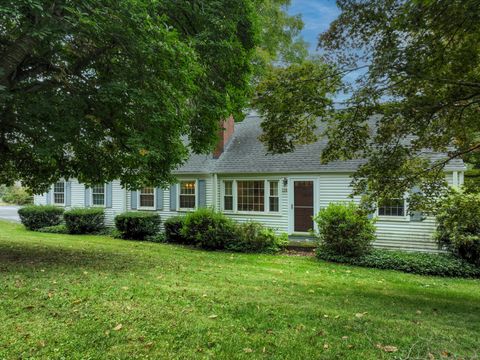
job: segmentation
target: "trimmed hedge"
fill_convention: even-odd
[[[171,243],[188,244],[187,240],[182,234],[182,229],[184,225],[185,221],[185,216],[175,216],[169,218],[164,222],[165,236],[165,241]]]
[[[314,219],[318,226],[318,234],[316,234],[319,240],[319,246],[323,251],[343,256],[354,257],[364,255],[370,251],[372,242],[376,239],[374,221],[368,218],[368,215],[352,202],[347,203],[331,203],[317,214]]]
[[[145,240],[147,237],[152,236],[158,233],[160,229],[161,219],[157,213],[151,212],[133,211],[135,212],[126,212],[116,216],[115,219],[115,226],[120,233],[120,237],[124,239],[141,240]]]
[[[33,205],[20,208],[18,211],[22,224],[29,230],[37,230],[41,228],[58,225],[62,222],[62,217],[64,210],[63,208],[51,205]]]
[[[368,254],[358,257],[353,257],[341,256],[322,251],[317,248],[317,258],[327,261],[371,268],[395,270],[422,275],[430,275],[448,277],[480,278],[480,268],[450,254],[438,254],[381,250],[377,249],[372,251]]]
[[[56,225],[52,226],[44,227],[37,230],[39,232],[57,234],[69,234],[69,232],[65,224],[59,224],[61,225]]]
[[[70,234],[85,234],[98,233],[105,227],[104,222],[104,208],[94,208],[75,208],[64,212],[65,225],[67,229]]]
[[[275,253],[285,249],[288,243],[288,236],[285,232],[278,236],[273,229],[267,228],[257,222],[250,221],[248,222],[237,225],[237,238],[226,246],[228,250],[240,252]]]
[[[190,213],[185,216],[185,221],[181,233],[182,235],[188,243],[204,249],[217,250],[225,249],[228,244],[234,242],[237,238],[236,225],[234,221],[222,214],[206,208],[202,208]]]

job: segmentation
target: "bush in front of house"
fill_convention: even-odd
[[[88,234],[97,233],[101,231],[105,226],[104,221],[104,208],[99,208],[94,207],[90,208],[75,208],[64,212],[64,217],[65,225],[67,229],[70,234]]]
[[[157,213],[153,212],[133,211],[135,212],[126,212],[116,216],[115,219],[115,225],[120,234],[121,238],[125,239],[140,240],[144,240],[148,237],[157,234],[160,230],[161,218]]]
[[[204,249],[213,250],[218,250],[225,249],[227,245],[237,240],[236,223],[222,214],[206,208],[202,208],[190,213],[185,216],[185,221],[181,233],[188,243]]]
[[[288,243],[288,235],[284,233],[277,235],[273,229],[268,228],[257,222],[251,221],[237,225],[237,236],[235,240],[227,244],[226,248],[231,251],[244,252],[253,252],[276,253],[284,249]]]
[[[45,227],[58,225],[62,222],[64,209],[62,208],[50,205],[31,205],[20,208],[18,211],[19,216],[22,223],[27,229],[32,230],[37,230]]]
[[[408,273],[423,275],[450,277],[480,278],[480,268],[457,257],[451,254],[441,254],[395,251],[375,249],[367,254],[357,257],[352,257],[337,255],[331,253],[318,251],[316,256],[322,260],[364,267],[391,270],[396,270]]]
[[[318,226],[318,234],[315,234],[319,240],[318,252],[327,253],[349,257],[362,256],[370,251],[372,242],[375,240],[375,230],[374,221],[368,218],[368,215],[352,202],[347,203],[332,203],[318,213],[314,219]]]
[[[474,193],[454,192],[443,202],[437,215],[437,230],[434,236],[440,245],[446,247],[449,251],[473,264],[480,266],[480,194]]]
[[[182,234],[182,230],[185,222],[185,216],[175,216],[169,218],[164,222],[165,236],[165,241],[169,243],[189,244],[187,240]]]
[[[49,226],[41,228],[37,230],[39,232],[57,234],[69,234],[69,232],[65,224],[58,224],[60,225]]]

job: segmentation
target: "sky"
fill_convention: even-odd
[[[309,49],[311,53],[315,53],[316,51],[318,35],[322,32],[328,29],[329,24],[339,15],[339,10],[336,5],[335,0],[292,0],[288,12],[293,15],[298,14],[302,14],[302,19],[305,25],[302,33],[303,37],[309,44]]]

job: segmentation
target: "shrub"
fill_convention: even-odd
[[[84,234],[97,233],[104,228],[104,209],[98,208],[92,207],[94,208],[76,208],[69,210],[64,213],[64,217],[65,223],[67,229],[70,234]]]
[[[166,234],[163,232],[159,232],[159,233],[152,235],[147,236],[145,237],[145,241],[147,241],[157,243],[163,243],[167,242],[166,239]]]
[[[440,245],[445,247],[454,254],[470,262],[480,266],[480,194],[458,192],[454,192],[443,202],[437,215],[437,230],[434,236]]]
[[[18,186],[14,185],[15,186],[6,187],[3,192],[2,196],[2,200],[7,203],[21,205],[32,204],[33,200],[33,196],[27,192],[27,190],[23,187]]]
[[[258,252],[275,253],[284,249],[288,243],[288,236],[285,232],[278,236],[272,229],[264,227],[261,223],[255,222],[246,222],[237,226],[237,233],[238,233],[236,241],[227,244],[227,249],[232,251],[245,252]]]
[[[57,225],[45,227],[38,229],[39,232],[49,233],[58,234],[68,234],[69,232],[65,224],[59,224],[61,225]]]
[[[121,232],[121,237],[125,239],[144,240],[146,237],[154,235],[159,232],[161,221],[160,216],[154,212],[145,212],[140,211],[136,212],[126,212],[115,217],[115,222],[116,228]]]
[[[50,205],[45,206],[41,205],[41,206],[32,205],[20,208],[18,211],[22,224],[29,230],[38,230],[38,229],[50,226],[59,225],[62,221],[62,215],[65,209]]]
[[[216,212],[212,210],[203,208],[190,213],[186,215],[184,225],[181,232],[186,241],[189,243],[204,249],[224,249],[229,244],[235,241],[237,237],[237,235],[235,223],[224,215]]]
[[[439,254],[392,251],[376,249],[369,253],[359,257],[350,257],[337,255],[317,250],[317,257],[322,260],[359,266],[373,268],[395,270],[423,275],[429,275],[451,277],[480,278],[480,268],[450,254]]]
[[[185,220],[185,216],[176,216],[168,218],[164,223],[165,233],[165,241],[167,242],[174,243],[187,244],[188,242],[186,238],[182,234],[182,229],[184,225]]]
[[[332,254],[351,257],[360,256],[368,252],[371,248],[371,244],[375,239],[375,229],[374,222],[368,218],[367,214],[360,210],[358,206],[352,202],[347,203],[332,203],[327,207],[319,212],[314,219],[318,225],[318,231],[319,247],[322,252],[328,252]]]

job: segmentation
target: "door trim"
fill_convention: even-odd
[[[291,235],[296,234],[303,235],[310,234],[307,232],[295,232],[294,229],[294,181],[313,181],[313,214],[315,215],[319,212],[318,191],[318,184],[319,182],[318,177],[295,176],[288,177],[288,234]],[[317,223],[313,222],[314,227],[314,231],[317,231]]]

